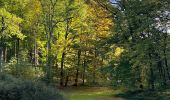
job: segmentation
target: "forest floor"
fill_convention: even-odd
[[[70,88],[66,88],[62,89],[65,95],[68,100],[170,100],[170,89],[165,89],[153,92],[147,91],[142,91],[144,92],[140,91],[122,91],[122,89],[118,90],[115,90],[111,88],[105,87],[68,87]],[[124,99],[125,98],[127,99]]]
[[[119,92],[120,91],[114,91],[113,89],[105,87],[71,87],[63,89],[64,93],[68,99],[69,100],[125,100],[125,99],[117,97],[114,97],[115,94]]]

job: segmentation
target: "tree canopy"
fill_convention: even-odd
[[[55,84],[63,87],[74,85],[72,86],[90,85],[94,86],[99,85],[99,86],[104,85],[117,87],[121,86],[126,87],[138,88],[140,87],[153,90],[163,87],[168,87],[170,80],[169,58],[170,56],[169,42],[170,28],[170,0],[0,0],[0,72],[10,74],[16,77],[21,78],[34,80],[35,79],[41,80],[49,84]]]

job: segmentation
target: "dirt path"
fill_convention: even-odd
[[[116,91],[113,90],[109,88],[101,87],[84,88],[80,87],[82,88],[78,88],[72,87],[74,88],[69,88],[63,89],[64,92],[66,96],[69,100],[125,100],[122,98],[114,97],[114,95]]]

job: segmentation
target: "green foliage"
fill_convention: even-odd
[[[64,100],[64,99],[63,95],[59,92],[59,90],[54,89],[50,87],[48,87],[43,84],[39,82],[35,82],[27,81],[25,79],[25,81],[14,78],[12,76],[1,74],[0,77],[0,99],[3,100],[48,100],[46,99],[51,100]]]
[[[170,77],[169,67],[168,64],[169,60],[168,47],[169,37],[165,30],[169,27],[166,26],[169,22],[169,11],[170,5],[168,0],[115,0],[114,2],[110,0],[0,0],[0,66],[3,72],[10,74],[17,77],[29,79],[44,79],[49,83],[61,81],[62,86],[65,85],[79,84],[83,85],[100,86],[111,82],[112,86],[138,87],[141,85],[147,88],[154,88],[154,86],[158,87],[162,85],[166,86]]]
[[[125,0],[121,0],[119,1],[115,1],[114,5],[111,10],[115,13],[113,21],[115,22],[114,32],[113,37],[109,40],[109,44],[114,44],[124,49],[124,53],[122,54],[122,58],[118,60],[114,58],[112,62],[113,62],[112,66],[116,64],[117,64],[117,67],[114,67],[114,71],[110,72],[114,75],[113,81],[118,79],[114,79],[116,77],[120,79],[122,78],[121,84],[124,83],[130,85],[134,87],[137,86],[137,87],[141,84],[146,87],[154,88],[154,86],[159,87],[158,84],[166,84],[169,74],[168,76],[169,71],[168,69],[169,67],[163,62],[166,62],[166,59],[165,59],[168,54],[166,51],[168,40],[164,37],[168,37],[164,31],[159,29],[156,24],[159,22],[155,21],[155,17],[156,18],[160,19],[160,23],[163,22],[162,19],[166,22],[167,22],[166,18],[162,18],[160,17],[164,17],[158,12],[163,12],[167,10],[168,12],[168,9],[169,5],[168,0],[163,1],[161,0],[149,0],[151,1],[143,0],[131,0],[129,1]],[[166,29],[167,27],[161,26]]]
[[[0,37],[4,37],[9,38],[13,36],[15,36],[21,39],[23,39],[25,37],[21,32],[19,25],[21,24],[22,20],[22,19],[13,14],[12,14],[7,11],[5,10],[7,9],[1,8],[0,9],[0,15],[1,19],[0,20],[2,23],[1,22],[0,27],[4,27],[4,29],[0,36]],[[3,23],[5,24],[2,24]]]
[[[44,74],[41,68],[37,68],[31,67],[33,66],[29,63],[25,61],[26,62],[22,61],[20,62],[22,63],[17,63],[17,59],[16,58],[12,58],[9,62],[10,63],[5,64],[2,70],[3,70],[3,72],[10,74],[16,77],[19,77],[25,79],[32,79],[30,80],[34,79],[38,79],[39,77],[39,79],[43,77],[44,75]]]

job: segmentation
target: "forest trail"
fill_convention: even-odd
[[[68,99],[69,100],[125,100],[125,99],[117,97],[114,97],[114,93],[115,95],[117,91],[115,91],[109,88],[105,87],[76,87],[78,88],[72,87],[74,88],[69,88],[63,89],[63,90],[65,94]]]

